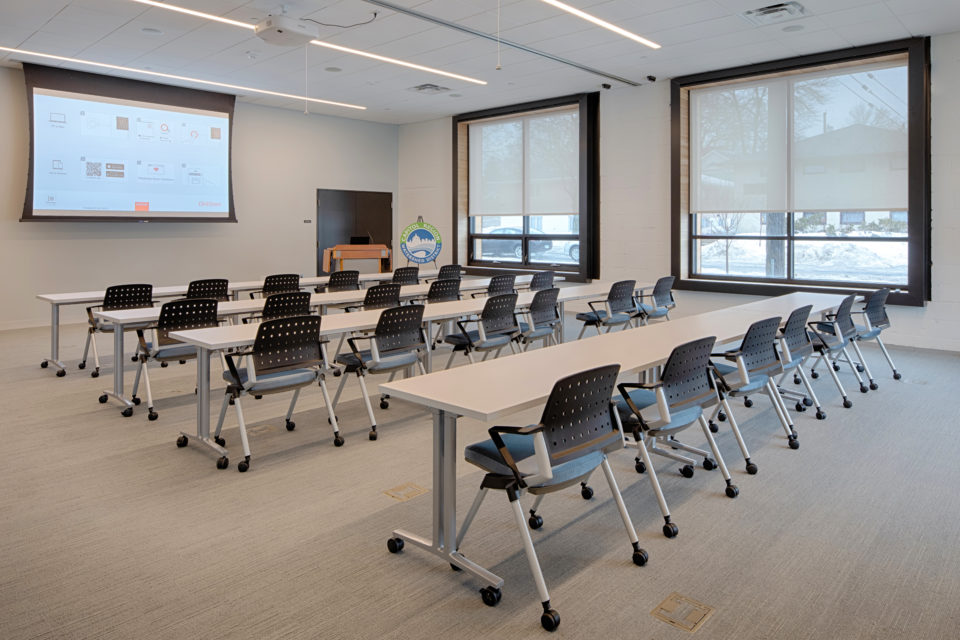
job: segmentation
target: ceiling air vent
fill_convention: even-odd
[[[805,9],[800,3],[791,1],[792,2],[780,3],[743,12],[739,15],[752,24],[759,26],[764,26],[781,23],[805,17],[809,15]]]
[[[408,91],[424,94],[433,95],[446,93],[450,91],[449,88],[430,83],[426,83],[408,88]]]

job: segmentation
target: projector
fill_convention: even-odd
[[[304,44],[319,37],[319,32],[316,26],[301,20],[282,15],[275,16],[271,15],[255,26],[255,34],[264,41],[270,44],[281,46],[296,46]]]

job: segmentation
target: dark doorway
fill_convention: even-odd
[[[325,189],[317,189],[317,275],[323,275],[322,264],[323,250],[338,244],[350,244],[351,238],[356,236],[369,237],[371,244],[383,244],[392,250],[393,215],[392,206],[392,193]]]

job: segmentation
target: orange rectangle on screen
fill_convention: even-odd
[[[135,202],[135,211],[149,211],[149,202]]]

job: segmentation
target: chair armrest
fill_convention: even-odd
[[[228,367],[231,376],[234,380],[234,384],[238,387],[242,389],[243,387],[242,381],[234,360],[235,357],[242,357],[251,352],[235,352],[233,353],[224,353],[224,357]]]
[[[465,326],[465,324],[470,323],[479,323],[481,319],[477,318],[468,318],[463,320],[457,320],[456,324],[460,330],[470,347],[473,347],[473,343]]]
[[[497,449],[506,465],[511,469],[519,488],[524,488],[526,485],[515,462],[510,454],[508,449],[502,439],[501,434],[531,435],[543,429],[541,425],[535,425],[526,427],[502,426],[494,426],[487,430]]]
[[[588,306],[590,307],[592,312],[593,312],[599,316],[597,308],[593,305],[598,305],[596,304],[602,305],[606,303],[606,300],[600,300],[598,301],[591,301],[587,302]]]
[[[661,386],[660,383],[652,385],[647,385],[640,383],[621,383],[617,385],[618,391],[630,410],[638,418],[640,429],[645,431],[649,428],[641,414],[641,410],[637,407],[628,393],[628,389],[633,388],[638,388],[651,389]]]
[[[471,293],[471,297],[475,299],[476,298],[481,296],[485,296],[487,295],[485,291],[483,292],[477,292]]]
[[[375,336],[372,335],[368,336],[352,336],[347,338],[348,345],[357,359],[361,362],[362,367],[362,358],[360,354],[360,350],[356,347],[356,342],[360,340],[373,340]]]
[[[711,357],[723,358],[729,360],[733,361],[741,354],[741,350],[732,350],[727,352],[715,353],[711,353]]]
[[[722,392],[729,393],[732,388],[723,375],[712,361],[708,363],[709,370],[712,375],[717,387],[717,392]]]

